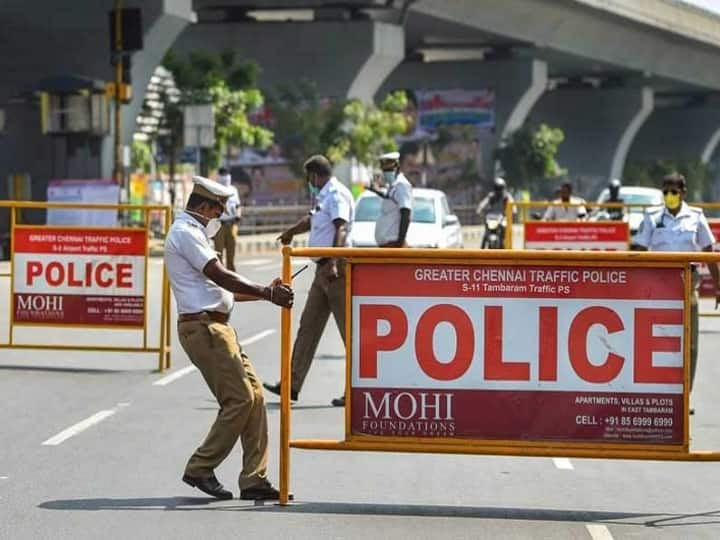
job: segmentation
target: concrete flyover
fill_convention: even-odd
[[[656,136],[665,124],[685,131],[684,145],[691,154],[709,160],[720,138],[715,119],[715,95],[720,89],[720,17],[672,0],[505,0],[501,2],[469,0],[154,0],[125,0],[124,7],[142,7],[145,49],[133,57],[134,102],[123,110],[123,137],[126,144],[153,69],[171,45],[175,51],[232,47],[262,63],[261,85],[294,84],[300,77],[315,81],[323,95],[367,99],[395,88],[493,88],[496,92],[496,128],[487,152],[507,134],[527,121],[550,121],[567,130],[569,139],[560,157],[573,176],[586,179],[589,185],[621,173],[627,155],[657,155],[666,152],[668,139]],[[55,75],[82,75],[101,82],[112,80],[108,46],[107,13],[112,3],[80,0],[61,6],[44,0],[6,0],[0,4],[0,70],[0,106],[5,118],[0,147],[0,179],[14,172],[29,172],[33,179],[33,198],[44,199],[48,179],[55,177],[93,178],[111,175],[111,136],[89,139],[48,138],[40,134],[37,96],[33,93],[43,79]],[[7,182],[0,182],[0,197],[7,197]],[[703,118],[702,128],[695,129],[694,118]],[[658,130],[643,129],[644,124],[658,126]]]

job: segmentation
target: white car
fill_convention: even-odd
[[[631,206],[626,209],[627,212],[626,219],[629,223],[631,235],[635,235],[643,221],[643,217],[646,211],[652,211],[660,207],[664,204],[662,191],[656,188],[633,186],[621,186],[619,196],[625,204],[651,205],[650,207],[636,206]],[[597,200],[600,203],[608,202],[609,196],[609,191],[606,187],[601,193]]]
[[[420,188],[413,188],[413,206],[410,223],[406,239],[409,247],[418,248],[462,248],[462,233],[458,217],[451,213],[445,194],[441,190]],[[375,223],[379,217],[381,200],[379,196],[370,191],[365,190],[356,202],[355,217],[351,233],[351,246],[356,247],[377,247],[375,240]]]

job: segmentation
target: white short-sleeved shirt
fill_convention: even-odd
[[[238,210],[240,206],[240,200],[238,191],[236,187],[231,184],[225,187],[230,187],[234,193],[227,200],[225,204],[225,211],[220,218],[222,222],[226,223],[229,222],[234,222],[234,221],[238,215]]]
[[[400,222],[400,209],[408,209],[412,210],[413,201],[412,186],[404,175],[400,173],[393,184],[388,191],[387,198],[382,199],[380,207],[380,214],[375,227],[375,240],[378,245],[381,245],[397,241],[399,236]]]
[[[547,209],[543,219],[547,221],[577,221],[581,217],[587,215],[587,209],[583,206],[549,206]],[[568,203],[573,204],[585,204],[585,200],[579,197],[570,196]],[[562,199],[557,199],[551,202],[554,203],[562,203]]]
[[[666,208],[645,214],[643,222],[634,238],[633,243],[644,247],[651,251],[667,251],[690,252],[700,251],[714,244],[715,240],[703,211],[698,208],[692,207],[683,202],[677,215],[673,216]]]
[[[344,220],[347,224],[347,233],[346,246],[349,246],[350,233],[354,219],[354,201],[350,190],[333,176],[321,189],[316,198],[316,204],[311,216],[311,227],[309,239],[309,247],[334,247],[336,228],[333,221],[338,218]]]
[[[212,259],[217,259],[217,255],[206,236],[202,224],[185,212],[181,212],[175,219],[166,239],[164,257],[170,284],[176,299],[179,314],[196,313],[204,311],[215,311],[229,313],[234,305],[234,294],[218,286],[203,273],[204,268]]]

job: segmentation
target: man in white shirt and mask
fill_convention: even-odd
[[[228,198],[225,206],[225,210],[220,218],[221,226],[214,239],[215,248],[222,261],[223,253],[225,253],[225,267],[229,270],[235,272],[235,267],[234,260],[235,256],[237,223],[239,222],[241,215],[241,208],[239,194],[237,188],[232,185],[230,173],[226,168],[222,167],[218,171],[218,182],[232,191],[232,195]]]
[[[248,357],[238,342],[236,332],[230,324],[230,314],[237,301],[264,300],[285,308],[293,307],[293,290],[276,279],[265,287],[224,268],[210,242],[220,226],[218,219],[223,213],[232,191],[227,187],[203,177],[193,177],[194,187],[185,209],[177,215],[165,241],[165,262],[171,287],[177,303],[179,341],[192,363],[198,368],[219,406],[219,412],[206,439],[188,460],[183,477],[184,482],[216,498],[229,499],[233,497],[232,492],[224,488],[215,475],[215,470],[225,460],[240,438],[243,450],[242,470],[238,478],[241,500],[273,500],[279,498],[279,491],[268,481],[268,424],[262,385]]]
[[[400,169],[400,154],[396,152],[390,152],[379,156],[385,189],[373,185],[370,189],[382,198],[379,217],[375,227],[375,239],[378,247],[407,247],[406,238],[410,223],[413,203],[412,185]]]

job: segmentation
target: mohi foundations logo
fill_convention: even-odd
[[[370,391],[362,390],[362,415],[360,425],[360,431],[365,434],[391,436],[424,437],[455,437],[456,425],[453,410],[453,393],[408,390],[398,391]]]

